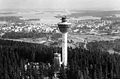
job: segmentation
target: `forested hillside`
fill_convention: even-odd
[[[38,44],[27,43],[23,42],[18,42],[7,40],[0,40],[0,79],[42,79],[45,77],[49,77],[50,79],[52,75],[53,76],[54,69],[52,65],[53,63],[53,53],[57,52],[59,53],[61,52],[61,48],[49,47]],[[95,49],[91,49],[95,51],[87,50],[86,50],[80,47],[76,47],[78,48],[68,48],[68,69],[65,70],[61,68],[61,70],[59,76],[60,79],[113,79],[120,78],[120,56],[117,54],[109,54],[108,52],[96,51]],[[31,70],[28,72],[25,71],[25,64],[29,62],[39,62],[39,69],[37,70]],[[49,62],[51,66],[48,65]],[[29,75],[29,78],[28,77]]]
[[[120,39],[115,39],[117,40],[105,41],[98,41],[90,42],[87,44],[87,48],[92,51],[103,51],[104,52],[110,50],[110,49],[115,51],[119,53],[120,51],[119,47],[120,49]]]

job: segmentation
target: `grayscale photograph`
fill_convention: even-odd
[[[120,51],[119,46],[120,48],[120,0],[0,0],[0,79],[120,79]]]

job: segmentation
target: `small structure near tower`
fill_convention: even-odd
[[[67,38],[68,30],[71,24],[72,23],[68,23],[67,21],[67,17],[66,16],[62,17],[62,20],[61,18],[62,22],[58,23],[58,27],[60,31],[62,34],[62,65],[65,67],[67,67],[67,57],[68,59],[67,50]]]
[[[61,66],[61,54],[57,53],[54,53],[54,64],[55,72],[59,71],[59,70]]]

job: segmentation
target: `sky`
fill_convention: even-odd
[[[120,0],[0,0],[0,9],[20,9],[18,8],[27,9],[36,9],[34,8],[45,9],[49,8],[52,9],[72,9],[87,10],[117,10],[119,9],[120,11]]]

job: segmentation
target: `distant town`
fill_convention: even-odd
[[[68,21],[73,24],[72,25],[69,32],[70,35],[68,36],[69,40],[70,41],[74,41],[75,43],[80,42],[85,42],[85,40],[90,41],[98,40],[96,41],[103,40],[110,40],[119,39],[120,31],[120,17],[119,15],[120,11],[100,11],[100,12],[95,11],[95,13],[93,10],[94,15],[93,16],[92,11],[89,12],[85,11],[84,10],[82,14],[81,11],[71,11],[71,13],[64,11],[55,11],[51,10],[53,11],[49,11],[39,12],[31,11],[32,14],[28,13],[27,12],[22,14],[22,12],[18,14],[16,14],[16,12],[9,13],[7,12],[2,12],[0,18],[0,34],[1,38],[5,38],[12,39],[10,38],[14,39],[17,38],[12,36],[11,35],[17,34],[16,35],[21,37],[18,38],[20,41],[20,39],[25,41],[26,36],[25,38],[24,36],[24,35],[31,33],[38,34],[43,33],[60,34],[60,32],[57,26],[57,23],[60,22],[60,14],[65,15],[68,17]],[[45,38],[42,38],[42,41],[41,41],[39,36],[34,38],[36,39],[39,38],[39,41],[36,43],[41,43],[45,42]],[[36,16],[31,18],[25,18],[28,17],[27,14],[29,14],[29,16],[33,15],[38,15]],[[51,38],[52,37],[48,35],[48,36],[46,39],[46,41],[50,40]],[[27,42],[29,40],[28,38],[33,38],[28,36],[30,36],[29,34],[27,37],[27,38]],[[77,37],[81,37],[80,38],[76,38],[76,36],[77,34]],[[91,37],[88,35],[92,35]],[[43,16],[44,14],[45,18]],[[22,32],[22,35],[19,35],[21,34]],[[39,15],[40,17],[37,16]],[[59,40],[61,39],[56,39]],[[47,13],[47,17],[46,15]],[[42,14],[42,18],[41,16]],[[105,14],[106,13],[108,14]]]

